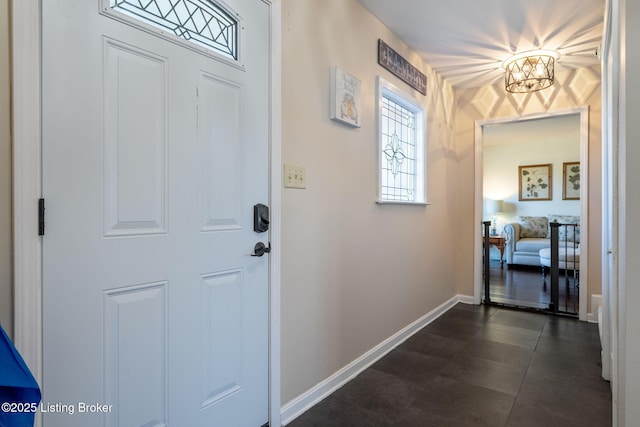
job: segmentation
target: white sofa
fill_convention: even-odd
[[[507,224],[504,229],[506,237],[506,261],[508,265],[520,265],[541,266],[540,255],[540,250],[550,248],[550,234],[549,223],[554,221],[564,224],[579,224],[580,220],[579,216],[563,215],[549,215],[540,217],[528,216],[521,216],[517,217],[517,222]],[[559,240],[562,242],[566,241],[571,242],[571,246],[579,245],[579,227],[560,227],[559,234]]]

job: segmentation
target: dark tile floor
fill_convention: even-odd
[[[600,351],[597,325],[584,323],[574,319],[493,307],[458,304],[354,379],[292,422],[289,427],[367,426],[422,427],[508,426],[513,427],[565,426],[602,427],[611,426],[611,396],[609,383],[601,379],[599,365]]]

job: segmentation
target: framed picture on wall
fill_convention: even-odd
[[[563,200],[580,200],[580,162],[564,162],[563,165]]]
[[[333,67],[331,75],[331,102],[330,119],[351,127],[361,127],[360,117],[361,109],[361,101],[360,96],[361,88],[361,84],[360,80],[337,67]]]
[[[552,164],[540,164],[534,165],[519,166],[519,201],[533,201],[552,200]]]

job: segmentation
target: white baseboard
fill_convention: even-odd
[[[474,297],[472,296],[462,295],[458,294],[454,298],[458,299],[455,301],[462,303],[472,305],[474,304]]]
[[[302,394],[285,404],[281,409],[282,426],[286,425],[348,382],[385,355],[446,312],[458,303],[473,304],[473,296],[456,295],[406,327],[368,351],[361,356]]]
[[[602,304],[602,295],[594,294],[592,294],[591,299],[591,312],[587,314],[587,322],[592,323],[598,323],[598,309]]]

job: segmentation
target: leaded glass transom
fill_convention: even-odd
[[[238,22],[227,12],[209,0],[110,0],[111,8],[122,12],[141,21],[166,30],[185,40],[216,51],[234,59],[238,60]]]

